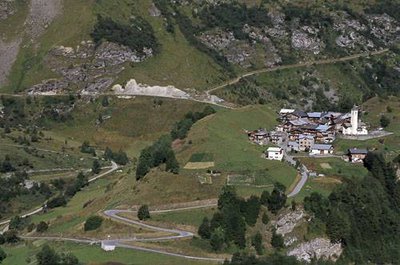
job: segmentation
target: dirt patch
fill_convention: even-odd
[[[11,68],[17,57],[21,42],[21,38],[7,43],[3,42],[0,38],[0,86],[5,84],[7,80],[7,77],[11,69]]]
[[[326,169],[332,169],[332,168],[329,163],[320,163],[321,168]]]
[[[184,168],[187,169],[205,169],[209,168],[214,167],[214,162],[188,162],[185,166]]]
[[[318,183],[327,184],[339,184],[343,182],[339,179],[331,177],[320,177],[318,178],[314,178],[313,181]]]

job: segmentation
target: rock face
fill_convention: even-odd
[[[332,243],[327,239],[323,238],[317,238],[313,240],[308,242],[306,242],[301,244],[287,253],[288,256],[295,256],[297,260],[302,261],[310,262],[314,258],[319,259],[323,259],[327,260],[329,259],[335,261],[339,258],[343,250],[341,244],[337,243],[336,244]]]
[[[97,48],[92,41],[82,41],[76,48],[70,47],[59,46],[52,49],[46,59],[47,65],[56,73],[62,77],[57,80],[59,86],[52,86],[54,80],[45,81],[41,84],[34,86],[28,90],[32,94],[53,93],[57,93],[68,87],[74,88],[78,87],[83,95],[95,95],[108,89],[112,85],[114,78],[112,77],[124,70],[124,63],[138,63],[153,55],[151,49],[144,49],[142,54],[127,47],[113,43],[108,42],[104,42],[100,45]]]
[[[281,235],[283,236],[293,231],[293,230],[302,220],[304,216],[305,215],[303,210],[300,209],[293,212],[288,213],[280,216],[279,217],[275,224],[276,232],[276,233]]]

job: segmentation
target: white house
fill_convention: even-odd
[[[101,247],[103,250],[108,252],[109,251],[114,251],[116,247],[115,244],[109,242],[109,241],[106,240],[101,242]]]
[[[284,152],[282,148],[278,147],[269,147],[266,152],[266,158],[270,160],[277,160],[281,161],[283,158]]]
[[[314,144],[310,149],[310,155],[324,155],[333,154],[333,146],[329,144]]]

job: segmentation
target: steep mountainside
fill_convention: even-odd
[[[361,3],[344,4],[340,1],[292,1],[288,4],[277,1],[187,1],[151,0],[84,1],[70,0],[44,1],[40,0],[8,0],[0,6],[0,32],[1,92],[56,93],[78,91],[88,93],[106,92],[116,83],[124,84],[131,78],[150,85],[173,85],[181,89],[207,90],[243,73],[255,70],[314,61],[325,60],[369,52],[383,51],[388,57],[357,62],[353,72],[338,73],[349,79],[357,80],[340,85],[332,83],[331,77],[318,69],[298,69],[297,74],[303,81],[301,86],[284,87],[272,85],[271,89],[265,89],[265,85],[271,86],[271,81],[266,83],[257,79],[239,83],[240,89],[227,88],[220,96],[240,104],[286,99],[291,103],[311,107],[309,103],[303,100],[294,101],[288,90],[295,95],[306,90],[318,99],[322,91],[326,100],[337,103],[341,97],[346,97],[342,87],[350,87],[358,96],[352,101],[361,101],[363,96],[375,94],[375,86],[382,86],[380,80],[374,80],[374,72],[381,72],[390,80],[398,81],[399,64],[398,53],[400,26],[398,10],[400,5],[394,1],[365,1]],[[377,69],[369,67],[377,62],[382,65]],[[262,79],[275,80],[275,77],[268,76]],[[398,94],[393,88],[388,94]],[[241,97],[241,102],[237,102],[236,96]]]

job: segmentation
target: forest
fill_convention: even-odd
[[[340,264],[346,264],[354,262],[361,264],[371,263],[378,264],[399,264],[400,254],[398,250],[400,246],[400,186],[397,181],[394,163],[387,163],[381,153],[370,152],[365,159],[365,166],[369,171],[369,176],[359,180],[348,181],[334,190],[328,198],[314,193],[304,199],[304,208],[316,218],[326,224],[326,233],[333,242],[341,242],[344,247],[344,253]]]

